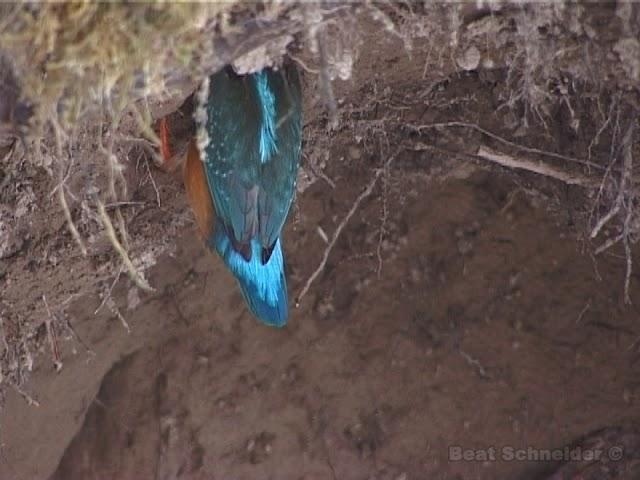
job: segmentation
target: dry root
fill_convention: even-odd
[[[596,249],[596,254],[602,253],[618,243],[623,242],[626,262],[626,271],[624,283],[624,297],[627,304],[631,304],[630,289],[630,283],[633,265],[631,246],[637,239],[640,232],[640,217],[638,213],[638,187],[633,178],[633,153],[634,137],[637,126],[638,117],[636,109],[630,109],[630,120],[619,146],[620,155],[613,156],[607,173],[610,173],[614,164],[619,162],[619,156],[622,164],[619,181],[610,183],[609,192],[617,190],[612,204],[606,213],[599,218],[590,233],[590,238],[595,239],[606,226],[611,224],[614,219],[618,219],[618,227],[619,233],[614,237],[606,241]],[[606,196],[607,184],[606,174],[600,185],[598,193],[598,201]],[[616,121],[616,129],[619,121]]]

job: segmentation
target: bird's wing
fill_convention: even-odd
[[[262,166],[258,196],[258,210],[259,214],[258,223],[261,243],[265,249],[270,250],[279,236],[286,220],[293,199],[301,151],[302,131],[302,118],[301,87],[297,72],[293,66],[289,66],[277,71],[269,71],[270,81],[275,93],[277,114],[276,133],[276,142],[277,148],[271,159]]]
[[[275,147],[265,162],[261,155],[260,123],[263,116],[254,78],[250,76],[238,76],[228,68],[210,77],[206,124],[208,136],[205,168],[218,215],[234,238],[235,248],[247,243],[255,236],[259,236],[260,243],[267,252],[267,260],[285,222],[293,197],[301,147],[302,121],[301,88],[296,69],[289,67],[278,71],[266,70],[267,81],[276,103]]]
[[[219,217],[233,235],[233,240],[239,243],[247,243],[258,231],[258,202],[259,162],[257,158],[258,142],[257,133],[259,117],[256,107],[249,78],[238,76],[227,68],[211,76],[209,84],[209,96],[206,109],[206,124],[208,143],[205,148],[205,168],[209,185]]]

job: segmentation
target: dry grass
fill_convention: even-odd
[[[136,4],[104,3],[73,3],[5,6],[4,23],[0,28],[0,42],[21,70],[24,95],[36,100],[36,124],[43,127],[54,117],[64,130],[68,130],[90,110],[99,108],[106,99],[117,99],[121,108],[133,99],[164,94],[171,75],[187,68],[202,47],[203,40],[202,31],[209,21],[216,21],[234,5],[225,3],[183,4],[151,2]]]

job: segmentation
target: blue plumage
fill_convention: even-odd
[[[268,325],[281,326],[286,325],[288,314],[287,288],[280,235],[294,195],[296,177],[301,153],[302,125],[301,89],[297,72],[293,65],[287,65],[280,70],[266,69],[250,75],[238,75],[229,67],[211,76],[199,94],[200,105],[196,113],[200,154],[217,215],[214,230],[208,239],[209,246],[217,252],[238,281],[247,304],[254,315]]]
[[[262,121],[260,129],[260,142],[259,147],[261,163],[266,163],[277,150],[276,139],[276,111],[274,94],[269,85],[268,77],[265,71],[255,74],[256,87],[259,101],[261,105]]]
[[[242,255],[233,248],[230,238],[223,223],[217,221],[211,247],[215,249],[239,282],[244,298],[253,314],[265,323],[272,326],[281,327],[286,324],[288,316],[288,301],[287,288],[280,239],[276,240],[273,250],[266,263],[262,264],[262,247],[258,240],[254,238],[250,242],[251,255],[248,261]]]

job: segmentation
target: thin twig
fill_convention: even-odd
[[[320,263],[316,269],[307,280],[296,300],[296,308],[299,308],[301,300],[308,291],[312,284],[324,269],[330,254],[342,232],[345,227],[358,209],[363,200],[367,198],[371,194],[379,179],[383,174],[386,168],[388,168],[394,159],[396,154],[395,154],[386,161],[384,168],[377,169],[372,179],[364,190],[356,199],[348,212],[337,227],[333,234],[329,243],[325,250]]]
[[[155,192],[156,196],[157,206],[161,208],[161,200],[159,191],[156,183],[151,171],[148,158],[147,159],[146,157],[145,162],[147,169],[148,174]]]
[[[377,272],[377,276],[380,280],[382,273],[383,262],[382,255],[382,247],[384,236],[386,233],[386,227],[388,219],[388,171],[386,167],[384,170],[382,199],[382,208],[381,223],[379,229],[378,242],[376,250],[376,256],[378,261]]]
[[[111,297],[111,294],[121,275],[123,270],[123,267],[121,266],[118,271],[112,283],[105,293],[102,302],[94,312],[94,315],[97,315],[107,302],[107,299]]]
[[[468,364],[472,367],[476,369],[479,376],[484,379],[487,379],[491,378],[484,368],[480,362],[461,349],[458,349],[459,353]]]
[[[630,289],[630,282],[632,271],[633,262],[632,257],[630,243],[630,226],[633,210],[631,205],[627,205],[627,214],[624,222],[624,226],[623,230],[624,234],[623,242],[626,260],[626,268],[624,286],[624,300],[626,304],[632,304],[629,291]]]
[[[28,405],[37,407],[41,407],[39,401],[35,399],[14,382],[10,381],[8,382],[15,391],[26,401]]]
[[[109,309],[119,320],[127,332],[127,333],[131,333],[131,329],[128,323],[124,317],[121,313],[115,302],[111,296],[108,296],[106,304]]]
[[[75,339],[85,350],[88,354],[92,356],[96,356],[96,353],[88,345],[79,334],[78,334],[68,318],[65,318],[65,327],[70,331],[72,335]]]
[[[58,373],[62,368],[63,364],[61,360],[57,339],[53,324],[54,317],[50,309],[45,294],[42,297],[48,315],[45,319],[45,324],[50,347],[53,358],[53,361],[55,369]]]
[[[287,55],[298,64],[302,67],[302,69],[309,73],[316,75],[320,73],[320,70],[308,66],[303,60],[291,53]]]
[[[319,225],[317,227],[317,232],[318,234],[325,243],[328,244],[329,242],[329,240],[327,235],[323,228]]]
[[[580,323],[585,314],[591,306],[591,299],[589,299],[579,314],[577,318],[575,323],[578,324]]]
[[[332,189],[336,189],[336,185],[334,181],[325,174],[323,170],[320,166],[316,167],[313,162],[310,161],[306,163],[309,167],[311,171],[315,176],[320,178],[326,182]]]
[[[604,226],[615,216],[617,215],[620,210],[622,204],[621,200],[621,197],[618,197],[612,208],[607,212],[607,214],[600,218],[595,227],[591,230],[590,236],[592,239],[596,237]],[[619,193],[623,192],[621,189]]]

